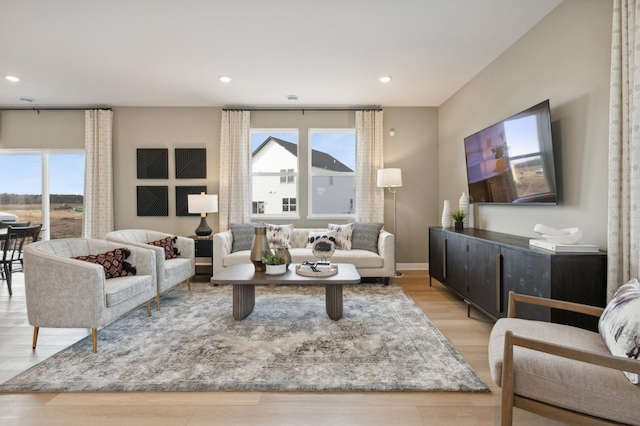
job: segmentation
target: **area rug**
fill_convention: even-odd
[[[488,391],[487,386],[399,285],[362,284],[344,287],[344,316],[338,321],[330,320],[326,313],[324,286],[257,286],[255,309],[243,322],[232,319],[232,286],[213,287],[207,283],[193,283],[191,293],[183,285],[163,296],[161,310],[148,317],[144,305],[98,332],[98,353],[91,352],[91,337],[86,338],[0,385],[0,392],[150,391]]]

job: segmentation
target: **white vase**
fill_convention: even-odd
[[[463,220],[464,227],[468,227],[469,221],[469,196],[464,192],[462,192],[462,194],[459,200],[459,210],[465,212],[465,216]]]
[[[286,273],[287,269],[287,265],[285,264],[281,264],[279,265],[266,265],[266,274],[271,275],[281,275]]]
[[[452,219],[451,214],[450,201],[448,200],[444,200],[444,203],[442,217],[442,227],[445,228],[450,228],[452,225]]]

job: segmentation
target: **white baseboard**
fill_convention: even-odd
[[[396,266],[397,270],[428,270],[428,263],[398,263]]]

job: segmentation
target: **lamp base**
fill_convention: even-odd
[[[212,230],[207,223],[206,218],[207,217],[201,217],[201,219],[199,227],[195,230],[195,234],[199,236],[207,236],[211,234]]]

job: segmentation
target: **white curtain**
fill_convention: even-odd
[[[637,54],[639,47],[640,23],[638,19],[638,7],[635,0],[614,0],[611,69],[609,157],[608,267],[607,300],[610,300],[617,289],[631,278],[639,278],[640,247],[640,88],[636,86],[636,81],[640,83],[640,58]]]
[[[103,239],[107,233],[114,230],[113,187],[112,152],[112,130],[113,112],[109,110],[85,110],[85,169],[83,238]]]
[[[384,188],[377,188],[377,170],[383,168],[384,164],[383,157],[383,111],[366,110],[368,111],[356,111],[355,121],[356,131],[356,180],[355,211],[356,221],[369,222],[384,222]]]
[[[250,111],[222,111],[220,150],[219,230],[222,231],[229,230],[229,223],[243,223],[251,221],[250,166],[251,159],[250,116]]]

